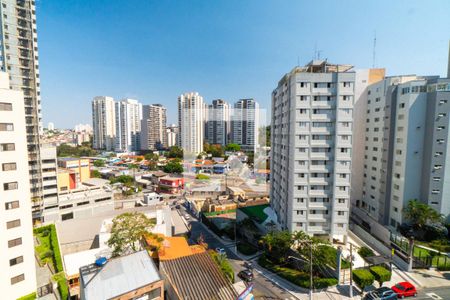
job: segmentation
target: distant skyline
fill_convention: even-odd
[[[298,64],[303,65],[313,59],[315,48],[320,53],[320,57],[334,63],[351,64],[358,69],[372,67],[374,33],[377,38],[375,67],[385,67],[388,75],[409,74],[446,76],[450,34],[449,1],[341,1],[215,1],[150,1],[67,0],[63,1],[36,1],[43,119],[44,126],[51,121],[58,128],[71,128],[80,123],[91,123],[91,101],[94,96],[105,95],[118,99],[129,97],[146,104],[160,103],[168,107],[168,124],[177,122],[177,97],[184,92],[198,91],[207,103],[220,98],[232,103],[242,98],[255,98],[262,107],[270,111],[271,93],[281,76]]]

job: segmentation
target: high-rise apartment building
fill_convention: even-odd
[[[142,111],[141,132],[141,140],[140,144],[141,150],[160,150],[168,147],[167,142],[166,126],[167,120],[166,113],[167,109],[160,104],[154,104],[152,105],[143,105]]]
[[[27,140],[28,160],[31,196],[35,202],[41,199],[42,195],[42,179],[40,167],[40,156],[39,152],[40,144],[39,136],[42,132],[40,84],[39,73],[37,34],[35,1],[29,0],[2,0],[0,8],[1,29],[0,42],[0,70],[7,72],[9,75],[10,85],[12,89],[22,91],[24,96],[26,133]]]
[[[113,97],[101,96],[96,96],[92,101],[93,142],[93,148],[95,149],[114,150],[116,130],[116,124],[115,103]]]
[[[49,144],[41,144],[41,154],[43,186],[43,200],[40,205],[33,205],[33,219],[43,222],[47,221],[43,219],[43,210],[47,207],[57,204],[58,200],[57,172],[57,151],[56,146]]]
[[[0,290],[4,299],[15,299],[36,291],[36,279],[30,195],[30,187],[27,148],[27,140],[24,103],[24,96],[22,92],[11,90],[7,72],[0,74],[0,197],[2,201],[0,211],[0,254]]]
[[[184,151],[185,155],[196,155],[203,151],[204,127],[204,116],[205,106],[203,101],[203,97],[196,92],[184,93],[178,97],[178,106],[179,140],[178,144]]]
[[[271,151],[271,173],[270,190],[271,206],[276,213],[280,226],[292,232],[301,230],[314,235],[326,235],[331,238],[346,239],[349,217],[350,181],[352,154],[352,129],[355,95],[356,72],[348,65],[336,65],[320,60],[311,62],[304,67],[297,67],[283,77],[272,94]]]
[[[231,124],[230,119],[230,108],[229,104],[225,101],[221,99],[212,100],[212,104],[207,107],[208,118],[206,124],[206,130],[205,134],[206,140],[209,144],[219,144],[225,146],[229,142],[230,128]]]
[[[247,151],[254,151],[258,145],[259,141],[259,117],[260,119],[259,110],[259,104],[253,99],[242,99],[237,101],[234,105],[234,109],[231,113],[231,138],[232,142],[240,145],[242,150]]]
[[[142,104],[136,100],[130,99],[124,99],[115,103],[116,126],[115,147],[116,151],[128,152],[140,150],[140,137],[142,114]]]
[[[174,124],[172,124],[166,128],[167,147],[170,148],[168,147],[176,146],[179,132],[179,128]]]
[[[398,76],[386,78],[382,81],[369,86],[367,92],[366,126],[363,186],[361,200],[357,199],[353,200],[355,205],[363,209],[379,223],[396,227],[405,221],[402,211],[411,199],[417,199],[426,203],[446,217],[450,217],[450,204],[447,200],[450,196],[450,184],[445,179],[450,163],[450,158],[448,152],[450,148],[449,131],[450,121],[450,79],[441,79],[437,77]]]

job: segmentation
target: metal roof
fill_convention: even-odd
[[[82,294],[86,300],[93,299],[110,299],[150,284],[162,280],[153,261],[146,250],[109,260],[104,266],[98,268],[94,263],[80,268],[80,274]]]

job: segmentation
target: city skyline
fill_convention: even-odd
[[[206,102],[221,98],[231,102],[244,98],[254,98],[265,108],[269,108],[273,82],[297,64],[304,65],[316,55],[334,61],[353,64],[357,69],[371,67],[373,62],[373,42],[376,30],[377,40],[375,66],[386,68],[387,76],[403,74],[445,75],[448,41],[445,13],[450,3],[438,1],[439,11],[433,6],[423,6],[419,1],[410,1],[407,6],[401,3],[372,3],[367,7],[357,2],[344,6],[330,2],[327,10],[318,10],[315,4],[289,2],[278,4],[268,2],[226,3],[192,5],[196,10],[191,9],[190,4],[145,3],[134,9],[133,4],[92,2],[88,5],[65,1],[59,3],[37,2],[40,38],[40,50],[43,108],[43,123],[54,122],[57,128],[68,128],[80,122],[90,123],[90,101],[94,96],[109,95],[115,98],[127,97],[137,99],[144,104],[160,103],[168,108],[168,123],[176,123],[176,102],[179,94],[194,90],[202,94]],[[336,19],[332,16],[345,12],[351,17]],[[188,42],[190,49],[181,52],[178,46]],[[324,34],[328,28],[343,29],[333,34]],[[109,26],[105,20],[119,22],[120,26]],[[295,29],[284,32],[287,21]],[[116,36],[124,37],[118,45]],[[135,32],[143,38],[135,40]],[[192,23],[191,18],[202,20]],[[80,114],[70,114],[76,109]],[[315,22],[319,16],[322,22]],[[65,68],[59,68],[64,61]]]

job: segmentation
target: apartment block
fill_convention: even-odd
[[[349,216],[350,184],[352,153],[352,129],[355,92],[356,73],[350,65],[336,65],[320,60],[315,60],[303,67],[297,67],[283,77],[272,94],[271,151],[271,186],[270,190],[271,206],[276,213],[280,225],[291,232],[301,230],[313,235],[325,235],[331,238],[345,239],[347,233]]]
[[[240,145],[242,150],[247,151],[255,151],[258,145],[259,141],[259,117],[260,119],[259,104],[253,99],[241,99],[234,104],[234,108],[231,114],[231,138],[232,142]]]
[[[154,104],[152,105],[144,105],[142,109],[141,134],[140,138],[141,140],[140,146],[142,150],[160,150],[168,147],[167,142],[166,124],[167,124],[166,108],[160,104]]]
[[[34,248],[32,228],[32,216],[31,212],[29,170],[28,165],[27,140],[24,103],[24,95],[21,91],[11,90],[7,73],[0,72],[0,197],[2,201],[0,209],[0,219],[1,223],[0,230],[0,289],[3,296],[9,299],[15,299],[36,291],[36,282]]]
[[[38,202],[36,201],[33,202],[33,219],[42,222],[44,221],[43,214],[45,207],[56,204],[58,200],[57,166],[57,150],[55,145],[49,144],[42,144],[41,147],[42,171],[43,183],[43,200]]]
[[[90,178],[90,163],[89,159],[74,158],[68,157],[58,158],[58,191],[60,192],[74,189],[80,186],[80,184]]]
[[[361,201],[357,200],[354,204],[365,211],[378,222],[395,228],[406,220],[401,212],[411,199],[417,199],[426,203],[448,218],[450,214],[450,204],[446,200],[450,192],[449,184],[445,180],[449,159],[448,155],[449,143],[448,135],[450,107],[450,80],[431,76],[422,77],[413,75],[389,77],[380,82],[369,86],[367,92],[366,131],[365,143],[363,195]]]
[[[205,124],[204,120],[205,116],[205,105],[203,101],[203,97],[196,92],[184,93],[178,97],[178,119],[179,131],[178,142],[179,146],[183,148],[185,155],[190,155],[195,156],[203,151],[204,129]]]
[[[28,161],[31,197],[34,200],[40,200],[42,196],[42,181],[39,150],[40,146],[40,135],[43,131],[42,127],[41,104],[38,53],[38,49],[35,1],[29,0],[2,0],[0,10],[1,28],[0,43],[0,70],[8,73],[10,82],[9,83],[10,87],[14,90],[22,91],[25,108],[24,120],[26,125],[26,132],[28,157]]]
[[[179,132],[179,129],[175,124],[171,124],[173,125],[167,127],[166,130],[167,147],[170,148],[168,147],[176,146]]]
[[[116,124],[115,103],[113,97],[101,96],[96,96],[92,101],[92,111],[93,133],[93,148],[98,149],[102,149],[110,151],[114,150],[116,131]]]
[[[142,104],[136,100],[132,99],[124,99],[115,103],[116,130],[115,139],[115,151],[122,152],[129,152],[136,151],[140,150],[140,138],[142,114]]]
[[[229,141],[230,130],[231,126],[230,117],[230,107],[228,103],[224,100],[220,99],[212,100],[212,104],[208,106],[208,119],[206,123],[205,135],[206,141],[210,144],[219,144],[225,146]]]

